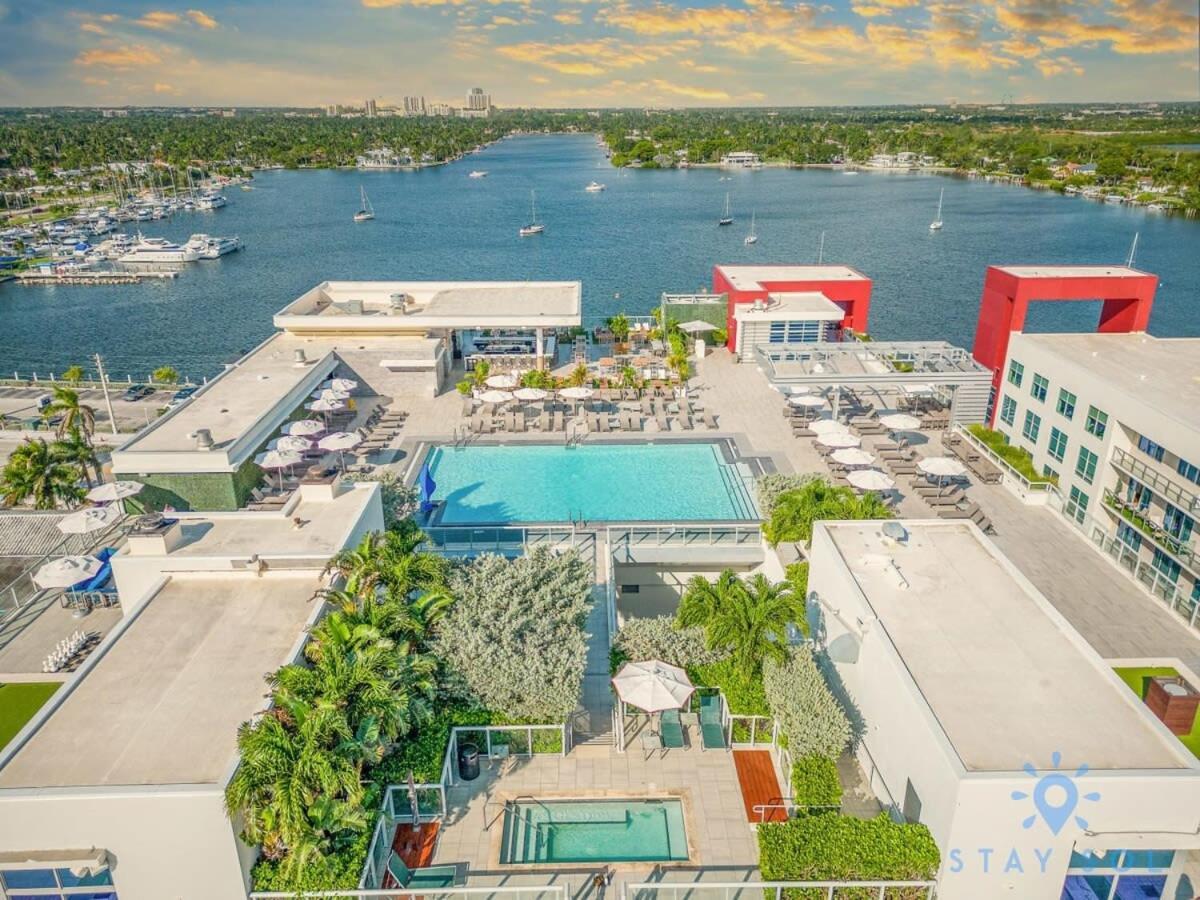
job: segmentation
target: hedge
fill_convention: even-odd
[[[1009,444],[1003,432],[991,429],[979,424],[972,424],[967,427],[971,434],[988,447],[1016,471],[1032,483],[1055,482],[1054,478],[1038,473],[1034,467],[1032,455],[1025,449]]]
[[[759,867],[764,881],[860,881],[881,880],[896,881],[929,880],[935,879],[940,863],[940,853],[928,829],[922,824],[895,824],[885,812],[873,819],[867,820],[832,814],[800,816],[783,823],[764,823],[757,828],[760,858]],[[909,897],[925,897],[922,891],[896,889],[886,892],[887,900],[905,900]],[[790,900],[825,897],[825,891],[786,891]],[[836,895],[839,900],[848,900],[856,895],[877,897],[879,892],[845,891]]]
[[[795,760],[792,771],[792,792],[793,802],[798,806],[811,807],[816,811],[840,808],[842,793],[842,789],[836,762],[827,756],[819,755],[807,755]]]
[[[252,882],[254,891],[284,891],[288,892],[319,891],[357,888],[374,830],[374,819],[372,818],[371,828],[355,839],[354,843],[315,862],[311,862],[297,868],[290,877],[286,877],[281,863],[261,857],[254,865],[252,871]]]
[[[739,670],[730,658],[711,664],[687,667],[688,674],[693,683],[698,686],[719,688],[725,696],[731,713],[737,715],[748,715],[771,716],[761,676],[748,678]]]

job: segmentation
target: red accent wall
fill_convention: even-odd
[[[736,346],[736,322],[734,316],[735,304],[752,302],[757,299],[766,299],[770,293],[803,292],[820,292],[843,308],[845,314],[840,323],[841,327],[864,333],[868,330],[869,309],[872,281],[865,277],[853,280],[830,280],[808,279],[760,282],[754,290],[735,290],[722,271],[718,264],[713,270],[712,288],[714,293],[727,293],[727,348],[732,351]],[[800,271],[807,267],[799,266]]]
[[[1099,272],[1067,277],[1033,276],[1016,275],[994,266],[987,268],[981,300],[973,351],[976,360],[993,371],[993,384],[998,393],[1012,331],[1022,331],[1030,302],[1049,301],[1101,300],[1102,304],[1097,330],[1102,333],[1144,332],[1147,328],[1158,280],[1153,274],[1124,272],[1109,274]],[[996,410],[993,409],[991,425],[995,424]]]

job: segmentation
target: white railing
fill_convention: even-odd
[[[804,889],[824,891],[826,900],[837,900],[842,891],[855,891],[845,896],[861,897],[864,891],[872,891],[878,900],[888,900],[897,896],[898,891],[912,891],[911,895],[931,900],[936,897],[937,883],[931,880],[909,881],[799,881],[777,882],[650,882],[628,883],[622,887],[622,900],[739,900],[744,897],[748,900],[783,900],[784,892]]]
[[[761,541],[760,524],[743,522],[722,522],[706,523],[689,523],[620,525],[607,527],[608,541],[614,555],[620,549],[630,550],[639,547],[702,547],[711,546],[734,547],[758,547]]]
[[[569,882],[564,881],[551,884],[524,886],[502,885],[470,887],[462,886],[442,890],[423,887],[411,890],[401,889],[369,889],[309,891],[296,892],[268,891],[253,892],[249,894],[250,900],[301,900],[305,898],[377,898],[383,900],[417,900],[424,898],[463,898],[495,896],[520,900],[568,900],[572,896]]]
[[[1030,493],[1059,493],[1057,486],[1052,481],[1032,481],[1014,468],[1011,464],[989,447],[962,425],[958,423],[953,423],[952,430],[960,435],[978,452],[999,468],[1004,476],[1016,482],[1021,490]]]
[[[774,718],[769,716],[734,714],[730,713],[728,717],[728,723],[730,742],[731,747],[753,748],[767,746],[773,749],[778,746],[779,730],[778,722]],[[742,723],[749,731],[749,741],[735,741],[735,727]]]
[[[1176,615],[1191,627],[1200,629],[1200,603],[1178,589],[1178,585],[1153,567],[1150,563],[1141,559],[1139,551],[1134,549],[1106,529],[1094,525],[1092,536],[1092,543],[1122,568],[1150,595],[1163,603]]]
[[[592,538],[591,533],[581,533],[573,526],[548,526],[430,526],[422,529],[426,536],[426,541],[421,547],[427,551],[445,554],[466,554],[515,552],[524,553],[530,546],[547,545],[552,547],[577,546],[588,543]]]

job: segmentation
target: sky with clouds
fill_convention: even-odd
[[[500,106],[626,106],[815,105],[999,101],[1200,100],[1197,0],[840,0],[824,3],[744,0],[276,0],[81,3],[0,1],[0,105],[318,105],[375,98],[396,104],[412,93],[456,102],[473,85],[483,86]]]

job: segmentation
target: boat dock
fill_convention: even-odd
[[[172,279],[178,276],[177,271],[139,272],[99,271],[92,272],[83,272],[61,273],[31,272],[21,273],[15,276],[17,282],[21,284],[34,285],[102,285],[135,284],[147,280]]]

